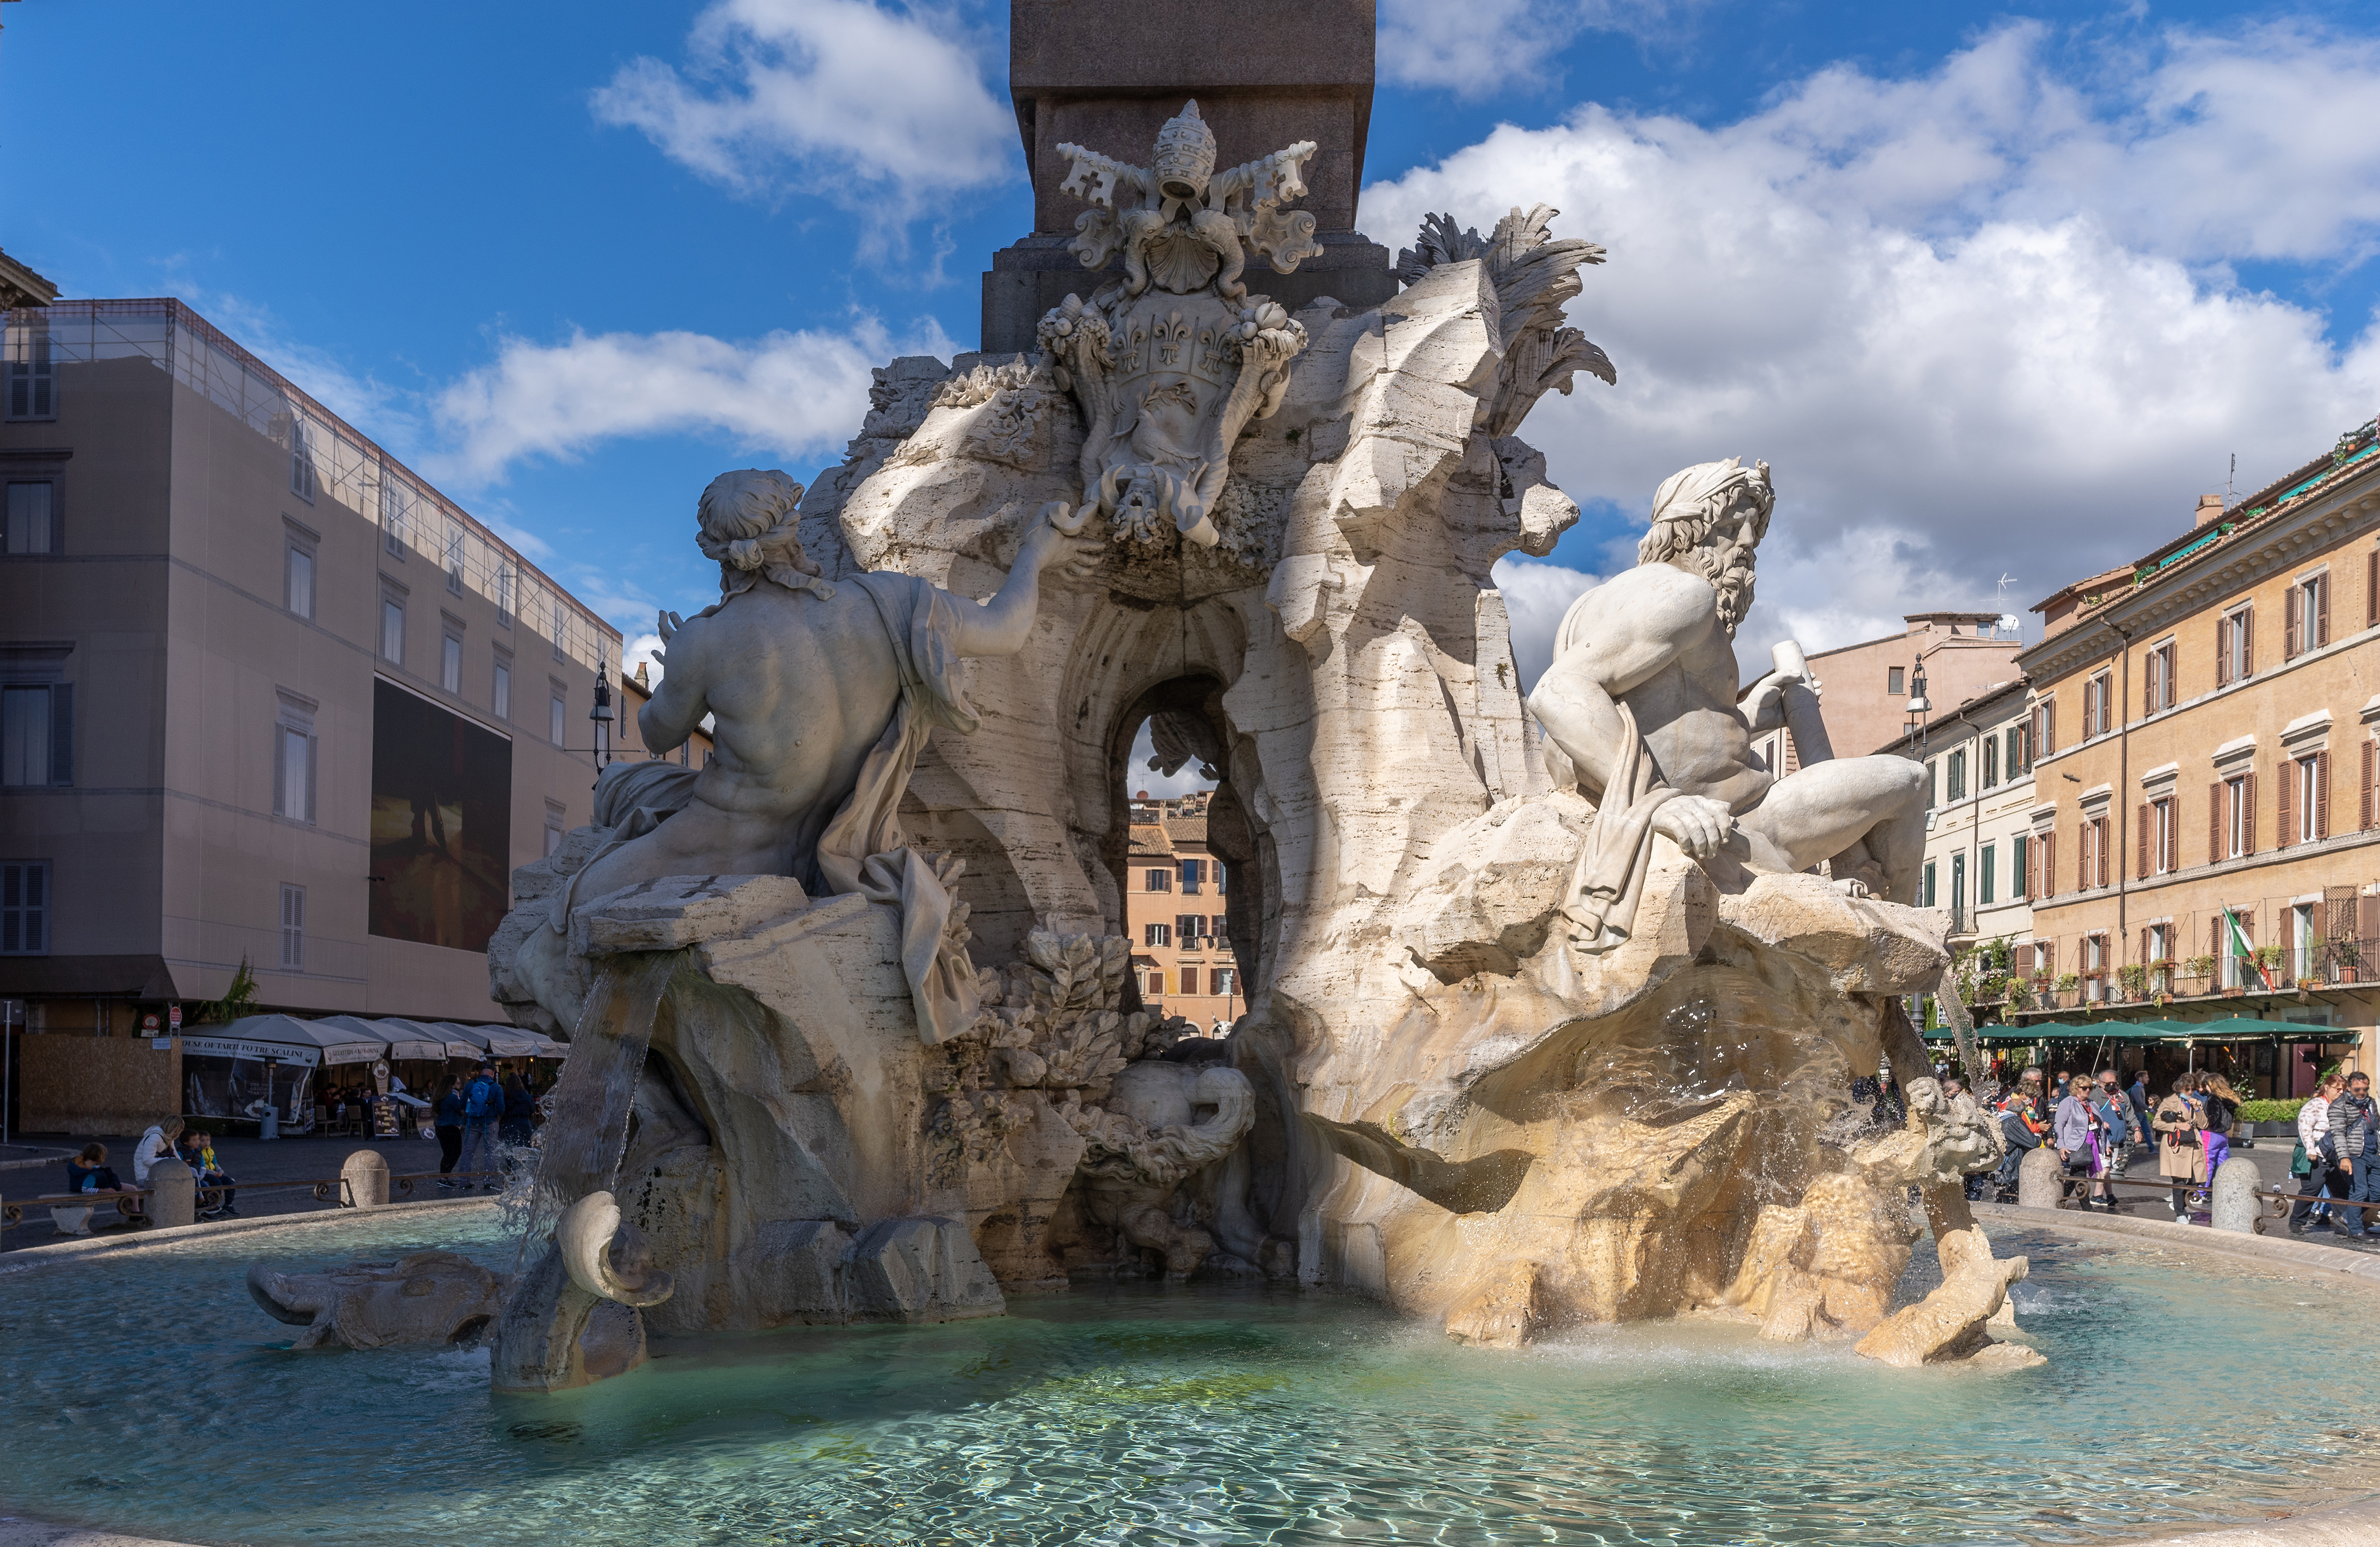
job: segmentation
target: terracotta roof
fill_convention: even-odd
[[[1194,817],[1167,817],[1162,824],[1168,836],[1175,843],[1195,843],[1203,847],[1206,843],[1208,820],[1204,815]]]
[[[1174,849],[1163,826],[1135,824],[1129,830],[1129,855],[1134,858],[1172,858]]]

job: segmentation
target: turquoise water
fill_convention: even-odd
[[[1696,1324],[1594,1331],[1520,1354],[1463,1349],[1359,1301],[1276,1290],[1124,1288],[1013,1301],[1011,1317],[941,1327],[810,1329],[659,1346],[662,1358],[623,1379],[559,1397],[492,1399],[484,1351],[288,1352],[289,1329],[254,1308],[241,1283],[251,1257],[301,1269],[443,1245],[508,1266],[492,1211],[459,1219],[433,1212],[158,1247],[0,1277],[0,1503],[14,1512],[214,1543],[1786,1543],[2088,1542],[2142,1535],[2143,1524],[2265,1519],[2273,1511],[2358,1495],[2380,1407],[2374,1361],[2338,1354],[2369,1302],[2325,1281],[2212,1272],[2201,1261],[2010,1233],[1999,1246],[2034,1257],[2019,1313],[2050,1366],[2016,1374],[1885,1370],[1840,1351],[1767,1345],[1733,1327]]]

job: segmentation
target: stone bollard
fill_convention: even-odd
[[[343,1164],[342,1176],[346,1185],[347,1199],[359,1210],[386,1206],[390,1199],[390,1172],[385,1159],[376,1151],[366,1150],[352,1152]]]
[[[2262,1187],[2261,1173],[2256,1162],[2248,1156],[2233,1155],[2217,1167],[2212,1189],[2210,1222],[2215,1229],[2253,1234],[2253,1223],[2259,1211],[2259,1201],[2252,1194]]]
[[[2018,1203],[2020,1207],[2051,1209],[2058,1208],[2061,1194],[2061,1165],[2056,1149],[2045,1144],[2027,1152],[2020,1163],[2018,1176]]]
[[[176,1159],[161,1158],[151,1165],[149,1186],[152,1190],[145,1206],[152,1221],[160,1227],[188,1225],[196,1223],[196,1175],[188,1164]]]

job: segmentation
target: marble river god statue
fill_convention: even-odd
[[[1493,566],[1508,552],[1546,554],[1578,513],[1519,432],[1539,397],[1618,371],[1564,316],[1604,250],[1516,207],[1486,234],[1434,214],[1394,267],[1402,288],[1375,307],[1319,297],[1292,311],[1250,286],[1310,257],[1301,142],[1219,173],[1212,130],[1189,104],[1147,152],[1066,146],[1086,286],[1043,316],[1032,352],[888,363],[845,459],[805,488],[768,471],[727,474],[699,502],[697,541],[722,567],[719,605],[663,627],[668,661],[642,728],[664,750],[710,713],[719,750],[709,771],[656,761],[606,770],[591,824],[516,875],[516,906],[489,949],[493,993],[519,1019],[573,1038],[514,1283],[495,1328],[498,1385],[552,1391],[634,1367],[649,1334],[982,1315],[1088,1276],[1256,1277],[1378,1298],[1464,1341],[1512,1345],[1589,1322],[1693,1314],[1742,1321],[1776,1338],[1842,1338],[1888,1361],[2020,1357],[1984,1331],[2024,1263],[1998,1261],[1964,1207],[1960,1177],[1993,1160],[1991,1126],[1937,1089],[1902,996],[1941,989],[1947,917],[1909,906],[1919,773],[1895,759],[1827,759],[1806,669],[1786,657],[1739,702],[1732,639],[1775,498],[1766,465],[1705,463],[1663,483],[1641,565],[1588,593],[1564,622],[1559,658],[1524,706]],[[1246,1010],[1221,1038],[1167,1015],[1121,925],[1132,839],[1126,758],[1144,722],[1168,761],[1213,771],[1205,836],[1226,878],[1208,907],[1238,967]],[[1889,1300],[1916,1238],[1909,1190],[1923,1194],[1946,1281],[1919,1305]],[[1852,1078],[1889,1062],[1911,1094],[1906,1127],[1876,1131],[1849,1100]],[[1754,730],[1791,725],[1803,767],[1779,779],[1750,752]]]

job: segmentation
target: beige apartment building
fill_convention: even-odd
[[[1207,848],[1205,798],[1197,795],[1172,801],[1151,801],[1144,796],[1132,803],[1125,892],[1125,929],[1133,946],[1132,963],[1146,1007],[1187,1017],[1207,1030],[1218,1020],[1229,1025],[1247,1007],[1238,960],[1232,946],[1226,917],[1224,865]]]
[[[2161,1017],[2187,1022],[2237,1016],[2369,1032],[2380,1005],[2380,812],[2375,812],[2374,734],[2380,710],[2380,443],[2368,423],[2271,486],[2228,507],[2217,494],[2202,499],[2194,526],[2129,567],[2067,587],[2038,604],[2047,633],[2020,659],[2032,682],[2037,801],[2033,811],[2033,978],[2044,1014],[2089,1005],[2151,1004]],[[2283,1061],[2261,1054],[2253,1074],[2267,1091],[2304,1090],[2308,1058],[2345,1055],[2371,1067],[2369,1052],[2313,1035]]]
[[[2021,646],[2018,629],[2006,626],[1998,614],[1934,612],[1907,615],[1904,632],[1808,656],[1810,671],[1823,686],[1820,710],[1836,757],[1868,755],[1904,734],[1908,700],[1916,667],[1923,664],[1931,704],[1963,704],[2022,675],[2013,664]],[[1784,773],[1799,765],[1789,737],[1770,737],[1771,766]],[[1768,673],[1767,662],[1746,662],[1745,666],[1754,680]]]
[[[1912,733],[1880,749],[1885,753],[1924,760],[1928,778],[1927,835],[1917,905],[1946,909],[1951,915],[1950,944],[1966,950],[2004,939],[2013,948],[2031,940],[2033,926],[2028,887],[2035,795],[2030,758],[2030,693],[2022,677],[1947,712],[1934,712],[1922,737]],[[1998,999],[1986,997],[1975,1006],[1979,1011]]]
[[[482,945],[510,904],[510,873],[589,818],[596,675],[620,659],[621,636],[421,478],[177,300],[66,301],[6,313],[0,612],[0,995],[25,1002],[26,1029],[130,1034],[145,1015],[223,995],[243,961],[254,971],[259,1009],[471,1022],[503,1019],[489,997]]]

